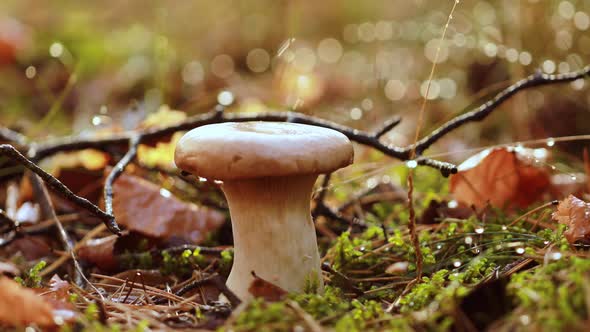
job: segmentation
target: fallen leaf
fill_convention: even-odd
[[[586,244],[590,244],[590,204],[572,195],[570,195],[559,203],[557,210],[552,216],[554,220],[555,220],[561,224],[567,225],[568,227],[564,234],[569,243],[574,244],[572,243],[580,242]]]
[[[117,269],[119,265],[114,255],[114,246],[118,236],[117,235],[114,235],[103,238],[90,240],[86,242],[79,248],[78,253],[79,258],[92,263],[102,270],[107,271],[111,271]]]
[[[72,287],[70,283],[60,278],[56,273],[49,281],[49,288],[35,289],[39,295],[41,295],[44,300],[51,305],[52,309],[53,320],[60,325],[66,322],[72,321],[78,314],[73,304],[68,301],[69,295],[69,291]]]
[[[103,169],[109,163],[109,155],[101,151],[90,149],[86,149],[74,152],[64,152],[58,153],[42,162],[42,165],[51,173],[55,176],[59,176],[62,169],[72,169],[82,167],[88,170],[95,171]]]
[[[21,286],[11,279],[4,277],[0,277],[0,292],[3,296],[0,296],[0,325],[17,326],[23,326],[31,324],[35,324],[43,327],[54,326],[55,324],[52,306],[40,296],[32,290]]]
[[[71,287],[70,283],[60,278],[58,274],[54,274],[50,280],[49,283],[49,287],[51,291],[58,293],[62,298],[63,296],[64,300],[67,293],[70,289]]]
[[[160,238],[180,237],[195,244],[204,240],[209,233],[218,229],[225,221],[224,214],[215,210],[182,201],[172,195],[169,191],[141,178],[123,173],[115,183],[113,187],[114,193],[113,208],[119,224],[126,227],[130,230],[149,236]]]
[[[158,286],[169,284],[174,284],[174,279],[170,276],[164,275],[158,270],[156,270],[130,269],[114,275],[111,277],[117,278],[123,280],[128,280],[131,282],[138,284],[144,284],[147,286],[160,287]],[[101,283],[117,285],[120,285],[120,283],[113,279],[102,279]]]
[[[548,169],[532,165],[532,160],[542,160],[548,153],[543,149],[529,149],[519,148],[515,149],[507,148],[497,148],[485,150],[467,160],[458,167],[459,172],[451,176],[450,183],[450,190],[458,201],[480,208],[484,207],[489,203],[497,207],[513,208],[518,207],[526,207],[538,200],[548,191],[550,185]]]
[[[445,201],[431,200],[428,206],[424,211],[422,215],[418,221],[419,224],[436,224],[440,223],[443,219],[447,218],[466,219],[475,213],[473,210],[464,204],[454,201],[449,202]]]
[[[164,169],[171,169],[175,168],[174,159],[174,152],[178,142],[183,135],[182,131],[173,134],[169,140],[160,141],[151,145],[141,144],[138,148],[137,158],[142,164],[151,167],[158,167]]]
[[[138,127],[138,129],[144,129],[148,128],[168,126],[175,125],[185,120],[187,116],[185,112],[170,109],[169,105],[162,105],[156,112],[149,114],[146,118]]]
[[[6,252],[13,253],[20,252],[26,260],[37,260],[47,256],[52,253],[51,242],[48,236],[40,235],[31,235],[20,238],[16,238],[9,244],[4,248]]]
[[[249,293],[253,295],[254,297],[263,299],[270,302],[279,301],[285,298],[288,292],[279,286],[275,285],[270,282],[259,277],[253,272],[252,273],[254,278],[251,283],[248,289]]]

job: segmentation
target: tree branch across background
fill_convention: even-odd
[[[70,201],[93,214],[103,221],[112,232],[116,233],[120,232],[112,212],[112,185],[128,164],[135,160],[138,144],[164,140],[176,132],[189,130],[203,125],[226,122],[267,121],[300,123],[333,129],[347,136],[350,140],[377,150],[390,157],[403,161],[408,161],[414,148],[416,152],[415,158],[418,165],[424,165],[440,170],[444,177],[457,172],[457,167],[453,164],[421,156],[425,151],[444,136],[467,123],[483,120],[505,101],[520,91],[534,87],[545,85],[569,82],[590,77],[590,65],[581,70],[564,74],[552,75],[537,73],[521,80],[501,91],[488,101],[475,108],[452,119],[433,131],[414,145],[400,147],[381,142],[382,136],[394,129],[401,119],[395,116],[373,132],[362,131],[312,116],[291,112],[266,112],[254,114],[226,113],[220,106],[209,112],[191,117],[176,125],[117,134],[107,137],[96,138],[66,137],[45,143],[30,142],[25,136],[7,128],[0,127],[0,141],[10,142],[14,147],[8,144],[0,145],[0,154],[8,157],[15,162],[24,166],[39,176],[52,189]],[[104,191],[105,208],[106,212],[82,197],[76,195],[58,180],[40,168],[35,164],[43,159],[59,152],[73,151],[91,148],[106,151],[114,146],[127,146],[127,152],[116,165],[107,178]]]

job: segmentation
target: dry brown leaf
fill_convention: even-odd
[[[459,172],[450,178],[450,190],[458,201],[480,208],[484,207],[489,203],[494,206],[510,208],[519,207],[526,207],[538,200],[548,191],[550,183],[548,171],[544,168],[531,165],[529,154],[534,154],[538,159],[542,159],[540,155],[544,153],[542,149],[517,149],[498,148],[490,150],[485,150],[467,160],[459,166]]]
[[[118,263],[114,255],[114,248],[117,235],[114,235],[103,238],[90,240],[85,243],[79,248],[78,253],[79,258],[92,263],[102,270],[107,271],[111,271],[118,268]]]
[[[285,298],[288,292],[279,286],[275,285],[270,282],[259,277],[253,272],[252,273],[254,278],[249,287],[248,290],[250,294],[257,298],[262,298],[267,301],[273,302],[274,301],[280,301]]]
[[[73,304],[68,301],[69,295],[69,291],[72,287],[70,283],[61,279],[56,273],[49,281],[49,289],[39,289],[44,300],[50,304],[52,308],[52,312],[54,321],[63,322],[71,322],[78,314]]]
[[[590,242],[590,204],[572,195],[570,195],[558,204],[557,211],[553,213],[553,219],[560,223],[568,226],[568,228],[564,234],[567,240],[572,244],[578,242],[589,244]]]
[[[464,204],[454,201],[450,203],[446,201],[430,200],[428,207],[424,211],[422,215],[418,220],[418,224],[438,224],[442,220],[446,218],[466,219],[475,213],[469,206]]]
[[[20,252],[26,260],[37,260],[47,256],[51,254],[52,252],[51,246],[52,242],[49,236],[41,235],[31,235],[26,237],[18,238],[14,239],[10,244],[3,248],[3,252],[11,253],[15,253]]]
[[[31,324],[35,324],[43,327],[54,326],[55,324],[52,306],[42,297],[38,295],[32,290],[21,286],[11,279],[4,277],[0,277],[0,313],[0,325],[15,326],[22,326]]]
[[[209,233],[218,229],[225,221],[225,215],[215,210],[182,201],[175,197],[168,191],[141,178],[132,175],[124,174],[114,183],[114,198],[113,205],[114,213],[117,217],[117,222],[131,230],[149,236],[161,238],[179,237],[196,244],[203,241]]]

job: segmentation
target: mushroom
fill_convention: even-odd
[[[310,211],[310,202],[313,186],[319,174],[331,172],[351,164],[353,157],[352,145],[346,136],[334,130],[315,126],[291,123],[259,122],[229,122],[203,126],[190,131],[181,138],[176,147],[175,162],[180,169],[207,179],[224,181],[221,186],[229,206],[234,238],[234,262],[226,285],[243,300],[253,296],[247,291],[253,279],[252,272],[289,292],[300,292],[308,285],[315,285],[320,293],[323,289],[315,230]]]

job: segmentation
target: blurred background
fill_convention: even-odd
[[[383,139],[399,145],[410,144],[422,98],[429,99],[424,134],[513,82],[539,70],[549,73],[562,73],[580,69],[590,62],[590,0],[528,0],[460,1],[454,14],[443,42],[440,38],[454,1],[401,0],[379,1],[326,0],[320,1],[257,0],[175,1],[63,1],[3,0],[0,4],[0,122],[37,139],[70,134],[91,134],[99,130],[118,131],[136,128],[141,121],[164,106],[191,114],[202,113],[221,103],[233,111],[255,112],[267,109],[294,110],[328,119],[357,128],[371,130],[393,115],[403,116],[402,124]],[[531,139],[590,133],[590,82],[579,81],[529,90],[509,100],[482,124],[470,124],[453,133],[431,149],[430,153],[451,153],[442,159],[461,161],[467,156],[459,152],[474,147]],[[428,97],[426,91],[428,77],[435,60],[437,65]],[[583,144],[564,145],[565,150],[578,155]]]

